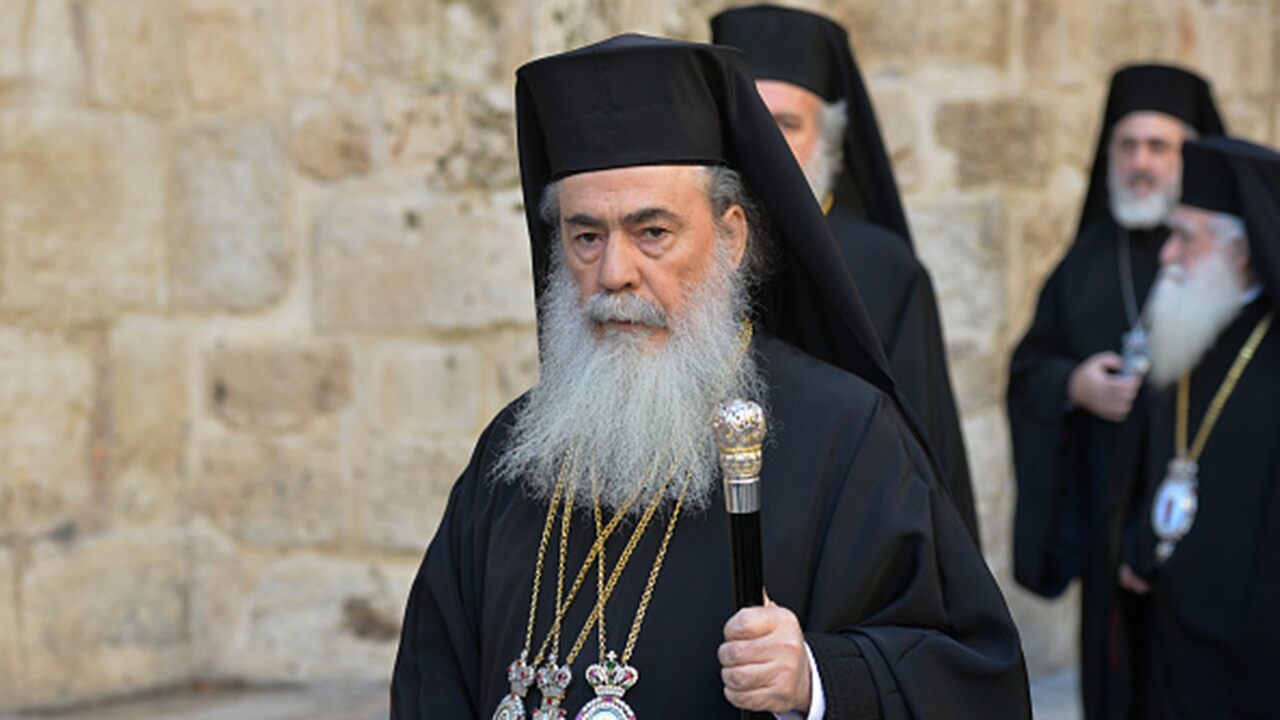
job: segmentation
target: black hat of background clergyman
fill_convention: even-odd
[[[847,120],[843,142],[843,164],[834,186],[835,204],[874,224],[887,228],[900,236],[911,246],[911,236],[896,181],[868,90],[852,53],[847,32],[836,22],[815,13],[770,5],[757,5],[726,10],[713,18],[711,23],[713,43],[738,48],[746,53],[752,74],[758,80],[782,81],[808,89],[829,103],[844,100],[847,104]]]
[[[1219,137],[1184,143],[1182,152],[1184,157],[1182,203],[1196,208],[1238,216],[1243,219],[1250,251],[1250,265],[1259,278],[1272,303],[1280,307],[1280,154],[1269,148],[1236,138]]]
[[[1102,219],[1111,217],[1108,183],[1109,145],[1112,132],[1119,121],[1131,113],[1141,111],[1159,112],[1181,120],[1203,137],[1225,135],[1225,126],[1214,101],[1210,85],[1203,77],[1180,67],[1158,64],[1143,64],[1123,67],[1113,73],[1087,192],[1077,232],[1077,238],[1089,226]]]

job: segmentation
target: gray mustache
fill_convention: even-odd
[[[1132,185],[1140,181],[1145,181],[1153,184],[1157,182],[1155,176],[1149,173],[1141,171],[1136,171],[1127,176],[1125,180],[1126,185]]]
[[[661,307],[654,302],[630,293],[618,294],[598,292],[587,300],[584,307],[584,312],[589,320],[596,324],[611,322],[627,322],[645,325],[657,328],[666,328],[668,323],[666,314]]]

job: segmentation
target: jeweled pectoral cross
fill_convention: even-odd
[[[542,696],[541,706],[532,715],[532,720],[563,720],[567,714],[560,706],[567,692],[567,688],[573,676],[568,665],[561,666],[556,663],[556,659],[552,657],[547,664],[537,671],[537,683]]]
[[[533,684],[535,677],[535,670],[527,664],[527,652],[523,652],[508,668],[507,675],[511,690],[503,699],[492,717],[492,720],[525,720],[526,712],[523,700],[529,687]]]
[[[603,662],[590,665],[585,674],[587,681],[593,688],[597,696],[580,710],[574,720],[636,720],[636,715],[630,706],[622,699],[624,694],[638,682],[638,672],[634,667],[618,661],[615,653],[610,651]]]

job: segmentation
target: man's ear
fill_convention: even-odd
[[[745,212],[741,205],[735,204],[726,210],[720,219],[720,227],[727,231],[727,235],[721,240],[728,242],[732,262],[734,269],[740,268],[745,253],[749,232],[749,228]]]

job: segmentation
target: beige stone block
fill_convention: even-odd
[[[182,0],[182,11],[185,40],[185,62],[188,86],[192,99],[197,106],[215,108],[254,106],[269,101],[277,85],[275,72],[279,65],[276,45],[272,37],[268,21],[268,9],[262,0]]]
[[[1186,22],[1186,40],[1193,44],[1193,64],[1212,80],[1218,93],[1253,94],[1274,92],[1275,76],[1273,64],[1277,8],[1271,4],[1247,4],[1234,3],[1196,7],[1200,11],[1189,16]]]
[[[427,170],[429,186],[446,191],[473,189],[495,190],[519,187],[519,179],[515,140],[514,114],[509,93],[476,93],[445,89],[417,92],[392,92],[382,98],[381,117],[386,138],[378,151],[389,167],[405,170]]]
[[[189,510],[192,515],[206,517],[217,527],[242,542],[264,547],[334,545],[342,536],[346,521],[348,504],[345,498],[341,456],[331,441],[301,437],[264,438],[240,436],[208,439],[200,443],[201,463],[189,485]]]
[[[177,107],[180,78],[180,49],[177,43],[179,22],[175,6],[168,0],[91,0],[81,5],[88,45],[88,61],[93,99],[106,106],[127,108],[157,115],[168,115]]]
[[[478,415],[483,390],[480,357],[471,347],[464,345],[437,345],[439,346],[383,347],[374,352],[371,362],[372,379],[377,405],[377,419],[383,428],[406,433],[417,434],[447,431],[473,432],[481,420]]]
[[[314,225],[315,316],[322,330],[383,330],[484,328],[507,323],[527,323],[534,317],[530,259],[523,215],[516,210],[514,198],[477,202],[446,197],[425,198],[419,189],[344,198],[321,213]]]
[[[300,101],[294,106],[291,117],[291,145],[295,162],[308,173],[322,180],[332,180],[368,173],[371,163],[371,129],[366,111],[353,101],[326,97]]]
[[[394,661],[404,605],[417,563],[376,563],[308,555],[289,556],[265,568],[250,592],[248,610],[250,624],[244,643],[231,651],[223,664],[228,674],[266,679],[385,679]]]
[[[709,29],[704,26],[714,12],[710,4],[704,0],[693,2],[603,3],[592,0],[548,0],[533,4],[530,19],[536,55],[558,52],[603,40],[613,35],[627,31],[666,35],[674,37],[687,37],[690,32],[699,33],[702,40],[709,40]]]
[[[964,414],[963,429],[970,466],[975,504],[979,515],[982,538],[982,547],[990,565],[998,567],[1007,566],[1007,559],[1011,557],[1013,481],[1010,459],[1009,431],[1003,404],[990,404],[985,407],[972,409]]]
[[[1107,77],[1116,66],[1124,63],[1156,59],[1171,60],[1176,59],[1179,40],[1178,23],[1180,12],[1171,10],[1169,2],[1134,2],[1130,0],[1093,0],[1090,10],[1089,47],[1078,50],[1078,57],[1091,60],[1096,72]]]
[[[177,529],[152,526],[64,543],[50,541],[38,545],[22,578],[23,658],[26,670],[27,702],[33,706],[56,706],[90,698],[131,693],[175,683],[189,677],[189,649],[186,623],[188,591],[183,536]]]
[[[916,104],[902,84],[896,84],[872,87],[871,91],[878,121],[900,191],[906,193],[919,189],[924,180],[921,159],[919,155],[920,137],[919,111]]]
[[[1003,354],[984,349],[973,337],[962,337],[956,338],[948,336],[947,349],[950,375],[959,410],[962,416],[999,404],[1003,407],[1007,367]]]
[[[1091,4],[1074,0],[1040,0],[1026,4],[1022,19],[1023,42],[1022,47],[1024,64],[1030,76],[1040,82],[1056,85],[1066,85],[1097,79],[1092,76],[1097,70],[1080,61],[1080,48],[1088,46],[1091,14]]]
[[[536,329],[531,325],[522,329],[509,331],[495,338],[487,353],[495,358],[497,379],[493,386],[496,395],[490,399],[493,404],[483,410],[482,417],[486,418],[496,414],[500,409],[534,386],[538,380],[540,369]]]
[[[0,330],[0,535],[43,533],[72,521],[93,498],[89,462],[96,365],[88,347],[60,334],[31,332],[6,328]]]
[[[206,401],[212,413],[229,427],[243,430],[272,432],[295,431],[305,428],[316,418],[338,412],[349,403],[351,395],[351,362],[345,347],[336,344],[319,346],[290,346],[218,347],[209,352],[206,359]]]
[[[1009,610],[1018,628],[1029,675],[1034,678],[1076,666],[1078,651],[1080,598],[1078,585],[1072,585],[1064,595],[1050,602],[1028,593],[1010,579],[1004,579],[1002,587]]]
[[[1004,277],[1003,219],[999,207],[992,201],[951,200],[916,204],[911,210],[909,218],[917,244],[917,252],[926,266],[935,269],[932,275],[946,336],[951,343],[969,342],[977,352],[993,352],[1006,312]]]
[[[204,519],[196,518],[187,530],[188,540],[190,582],[188,626],[192,657],[192,671],[198,677],[218,677],[222,660],[246,630],[247,619],[245,613],[249,584],[249,570],[233,541]]]
[[[922,64],[973,64],[1004,68],[1009,60],[1014,4],[1009,0],[976,1],[972,0],[903,0],[892,4],[876,0],[856,0],[823,8],[849,30],[854,50],[864,70],[874,71],[882,67],[898,71],[909,70]]]
[[[0,115],[0,227],[0,237],[4,237],[0,308],[15,315],[52,323],[79,323],[106,319],[126,310],[153,306],[157,301],[166,200],[167,135],[152,123],[135,118],[54,110],[11,111]]]
[[[431,441],[379,441],[370,448],[368,460],[361,465],[359,482],[364,542],[373,547],[422,553],[433,536],[444,511],[450,491],[469,461],[474,442],[470,440],[456,439]]]
[[[24,37],[27,24],[26,20],[30,11],[31,0],[0,0],[0,15],[13,19],[9,22],[0,23],[0,100],[4,97],[7,90],[21,81],[24,74]]]
[[[291,89],[305,91],[319,90],[328,87],[333,81],[342,62],[342,33],[340,12],[336,0],[282,0],[277,4],[284,36],[284,62],[286,76]]]
[[[1110,73],[1100,73],[1091,84],[1069,92],[1057,92],[1047,97],[1046,110],[1053,115],[1052,131],[1054,136],[1050,165],[1060,172],[1068,169],[1078,174],[1078,183],[1070,188],[1049,188],[1049,200],[1057,200],[1058,192],[1067,191],[1072,197],[1061,200],[1071,200],[1078,212],[1085,191],[1097,148]]]
[[[15,711],[23,704],[24,691],[19,662],[21,657],[19,639],[19,623],[15,601],[17,572],[12,554],[8,549],[0,546],[0,713]]]
[[[1032,101],[1020,99],[998,99],[994,100],[968,100],[943,103],[938,109],[935,118],[935,130],[940,146],[955,152],[955,180],[961,189],[990,184],[1004,184],[1025,189],[1043,187],[1052,169],[1050,162],[1053,126],[1053,116]]]
[[[83,36],[79,31],[84,19],[79,6],[73,3],[32,0],[8,0],[0,6],[6,20],[3,25],[13,25],[13,33],[20,40],[10,54],[17,60],[14,87],[18,96],[33,101],[77,101],[83,98],[86,90]],[[0,98],[9,89],[0,82]]]
[[[112,440],[110,490],[115,521],[135,523],[175,517],[180,510],[178,497],[190,427],[188,388],[192,382],[188,359],[188,340],[175,321],[132,316],[120,322],[111,331],[109,367]]]
[[[279,299],[286,292],[293,266],[287,236],[287,210],[290,187],[286,155],[279,134],[267,125],[250,119],[203,123],[183,130],[178,138],[175,231],[170,239],[168,263],[171,299],[176,306],[193,311],[246,311],[260,309]]]
[[[1008,321],[1011,341],[1016,342],[1029,324],[1042,286],[1074,241],[1080,210],[1080,195],[1073,197],[1051,198],[1027,208],[1018,208],[1010,214],[1018,231],[1009,238],[1009,267],[1013,271],[1009,291]]]
[[[1229,95],[1225,97],[1219,94],[1217,98],[1220,110],[1227,120],[1229,132],[1234,136],[1266,144],[1270,141],[1271,111],[1275,99],[1271,94],[1245,97]]]
[[[385,75],[427,86],[439,85],[477,87],[502,81],[503,44],[494,40],[501,37],[502,17],[510,11],[506,6],[484,7],[488,3],[449,1],[424,3],[413,0],[370,0],[359,5],[352,19],[353,44],[362,65],[374,74]]]

